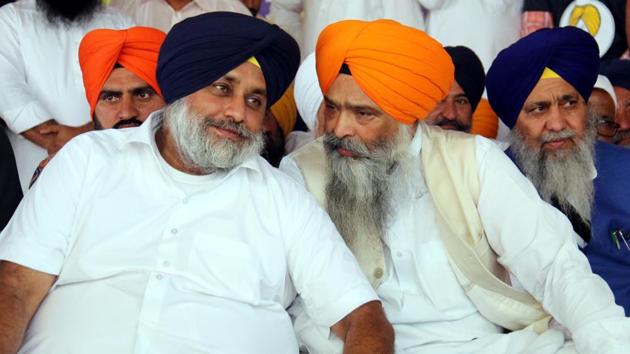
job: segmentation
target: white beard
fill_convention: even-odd
[[[167,128],[175,141],[179,154],[183,161],[188,167],[197,169],[204,173],[209,174],[219,170],[229,170],[239,165],[249,158],[259,154],[264,145],[262,133],[255,134],[248,130],[243,124],[228,120],[217,120],[212,118],[202,117],[192,111],[186,101],[182,98],[167,106],[164,111],[163,118]],[[218,126],[229,127],[245,138],[241,141],[235,141],[225,138],[217,138],[207,130],[212,126]]]
[[[394,206],[399,206],[409,200],[412,194],[411,187],[420,177],[419,162],[406,152],[412,138],[408,127],[402,125],[399,133],[394,137],[378,143],[370,149],[358,140],[340,140],[331,135],[326,135],[324,143],[328,165],[328,178],[326,189],[327,211],[349,247],[356,255],[358,244],[366,243],[374,247],[382,247],[381,241],[394,211]],[[335,149],[335,143],[347,150],[358,152],[361,158],[341,157]],[[371,236],[373,240],[364,240]]]
[[[522,135],[517,129],[513,129],[510,135],[511,147],[514,153],[516,161],[536,188],[543,199],[549,203],[554,196],[558,201],[561,208],[566,212],[569,206],[573,207],[579,216],[586,222],[590,223],[593,198],[593,172],[594,162],[593,158],[594,140],[594,129],[590,126],[583,139],[574,138],[576,144],[574,149],[551,156],[542,149],[536,150],[527,146]],[[574,132],[566,129],[559,133],[545,134],[541,137],[541,141],[548,141],[556,138],[574,136]]]

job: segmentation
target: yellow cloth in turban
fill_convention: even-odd
[[[403,123],[410,124],[417,120],[425,119],[428,113],[447,95],[454,80],[454,67],[450,57],[441,44],[421,31],[390,20],[380,20],[370,22],[355,20],[347,20],[331,24],[322,31],[317,42],[316,59],[318,77],[322,93],[326,93],[338,75],[340,69],[344,63],[348,66],[353,77],[364,93],[374,101],[384,112]]]
[[[297,107],[294,98],[294,85],[292,83],[279,100],[270,108],[271,112],[282,130],[285,138],[294,128],[297,118]]]

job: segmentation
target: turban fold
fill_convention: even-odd
[[[316,57],[316,64],[319,81],[322,92],[326,93],[338,75],[343,64],[347,65],[353,77],[363,92],[375,102],[385,113],[406,124],[422,119],[446,96],[450,89],[454,78],[454,68],[451,60],[441,44],[420,30],[405,26],[391,20],[378,20],[370,22],[355,20],[345,20],[328,26],[321,33],[317,42]]]
[[[473,111],[474,112],[481,99],[485,85],[485,75],[483,65],[475,53],[469,48],[462,46],[457,46],[453,47],[445,47],[445,49],[452,59],[455,69],[455,80],[462,88],[466,96],[469,100]]]
[[[499,53],[491,65],[486,78],[486,89],[491,106],[501,119],[508,127],[513,128],[524,103],[533,89],[540,80],[545,68],[550,69],[574,87],[587,102],[597,78],[599,66],[599,52],[597,44],[591,35],[577,27],[563,27],[552,29],[541,29],[521,39]]]
[[[285,138],[294,128],[297,117],[297,109],[294,98],[294,88],[292,84],[284,94],[270,109],[273,115],[283,132]]]
[[[472,119],[472,125],[470,133],[480,135],[490,139],[496,139],[498,132],[498,118],[496,114],[492,109],[489,103],[486,99],[481,99],[476,109],[473,114]]]
[[[98,29],[87,33],[82,40],[79,47],[79,63],[81,68],[86,95],[90,108],[90,113],[92,117],[101,90],[117,63],[148,83],[159,95],[162,95],[156,79],[156,69],[159,49],[165,37],[165,33],[157,29],[146,27],[134,27],[124,30]]]
[[[609,79],[606,76],[599,74],[596,82],[594,86],[594,90],[596,88],[602,90],[608,94],[612,99],[616,108],[617,104],[617,101],[613,86]]]
[[[315,131],[317,120],[317,113],[323,99],[323,95],[319,86],[315,61],[315,53],[311,53],[302,63],[299,68],[296,75],[294,92],[296,105],[299,113],[302,119],[308,127],[311,132]]]
[[[630,90],[630,60],[614,59],[602,64],[600,72],[609,79],[613,86],[615,86]]]
[[[169,32],[161,48],[158,61],[157,78],[167,104],[189,95],[209,85],[230,71],[254,57],[260,65],[266,84],[268,108],[277,101],[284,93],[292,81],[298,68],[300,56],[298,45],[292,37],[277,26],[247,15],[230,12],[212,12],[189,18],[175,25]]]

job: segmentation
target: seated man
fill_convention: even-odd
[[[505,124],[512,129],[510,137],[511,146],[507,153],[534,185],[543,199],[553,204],[569,218],[575,231],[581,238],[581,244],[589,243],[584,249],[594,271],[605,279],[615,294],[616,300],[630,315],[630,278],[626,275],[630,265],[624,237],[617,237],[618,249],[611,232],[630,230],[630,191],[622,171],[629,171],[630,153],[604,142],[593,143],[595,134],[593,121],[589,119],[587,103],[598,75],[599,61],[597,43],[585,31],[571,27],[552,30],[540,30],[518,41],[500,53],[487,74],[487,88],[490,102]]]
[[[113,128],[136,127],[142,124],[151,113],[162,108],[164,103],[155,75],[159,50],[166,35],[159,30],[147,27],[134,27],[126,30],[99,29],[89,32],[82,40],[79,47],[79,59],[86,94],[94,129],[99,130]],[[44,159],[38,166],[30,182],[31,187],[54,154]]]
[[[394,335],[377,298],[325,212],[299,186],[257,156],[262,146],[261,125],[266,108],[278,100],[293,79],[299,63],[299,48],[293,39],[279,28],[250,16],[231,13],[211,13],[184,20],[169,32],[159,54],[157,79],[167,105],[136,129],[109,129],[85,134],[70,142],[51,162],[41,179],[27,194],[0,239],[0,353],[34,353],[297,353],[297,343],[286,308],[299,292],[318,323],[330,329],[349,346],[348,353],[391,353]]]
[[[597,134],[597,139],[609,143],[613,143],[619,126],[615,121],[616,111],[616,96],[612,85],[606,76],[602,75],[598,75],[598,77],[588,102],[588,107],[592,115],[590,118],[594,120]]]
[[[447,95],[452,84],[454,68],[442,46],[422,32],[388,20],[371,21],[342,21],[327,27],[320,35],[316,52],[318,77],[325,99],[325,137],[294,152],[282,161],[281,168],[306,185],[319,202],[324,206],[378,294],[396,334],[396,351],[420,353],[553,353],[557,351],[587,353],[623,353],[630,344],[630,325],[605,282],[591,271],[587,260],[576,246],[571,227],[565,216],[540,199],[532,185],[494,143],[482,137],[437,129],[417,121]],[[301,306],[309,304],[306,300],[293,307],[296,331],[311,353],[340,353],[342,345]]]
[[[610,80],[614,88],[617,103],[615,121],[619,126],[615,139],[615,144],[630,147],[630,60],[614,59],[602,65],[601,72],[604,75]]]
[[[427,116],[427,124],[439,126],[444,129],[466,132],[470,132],[473,121],[473,114],[482,97],[485,85],[485,75],[483,66],[480,60],[472,50],[463,46],[457,46],[455,47],[445,47],[445,49],[452,59],[455,69],[455,80],[452,85],[448,94]]]

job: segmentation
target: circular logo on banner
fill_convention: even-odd
[[[614,39],[615,33],[615,23],[611,11],[600,0],[577,0],[570,3],[563,13],[560,22],[560,27],[569,26],[574,26],[584,30],[591,34],[595,39],[599,47],[600,57],[604,55],[610,48]]]

